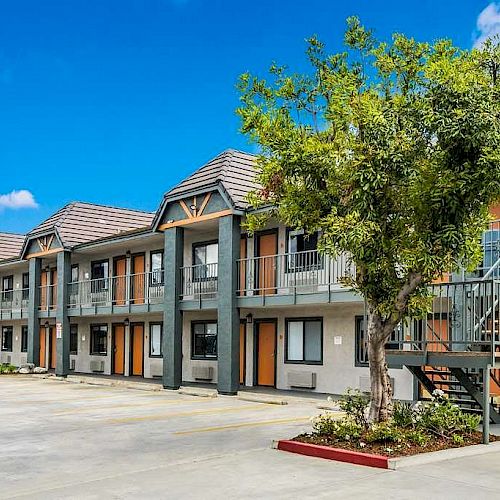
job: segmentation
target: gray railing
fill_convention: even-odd
[[[500,279],[500,219],[490,222],[488,229],[484,232],[482,237],[483,257],[481,264],[478,267],[473,273],[467,275],[467,277],[478,278],[482,278],[486,277],[496,279]]]
[[[315,250],[242,259],[238,260],[238,295],[269,295],[273,294],[312,293],[328,290],[332,287],[340,287],[344,285],[346,278],[355,276],[355,266],[346,254],[341,255],[335,259],[330,258],[321,254]]]
[[[186,300],[200,298],[214,298],[217,296],[218,286],[218,263],[211,263],[209,264],[201,264],[189,266],[185,266],[180,269],[181,275],[181,299]]]
[[[164,272],[159,270],[151,272],[95,279],[69,283],[69,288],[68,292],[69,298],[68,306],[71,308],[82,307],[107,306],[118,306],[162,303],[164,294]]]
[[[29,295],[29,289],[17,289],[13,290],[0,291],[0,311],[4,313],[22,311],[26,311],[28,307]]]
[[[433,352],[457,352],[466,351],[491,353],[494,362],[495,354],[500,347],[499,336],[500,300],[500,280],[489,279],[463,282],[434,284],[429,287],[429,291],[433,295],[432,306],[426,317],[412,319],[403,326],[396,342],[400,350],[417,350]]]

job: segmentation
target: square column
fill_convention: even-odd
[[[68,313],[68,285],[71,279],[71,253],[67,251],[63,251],[57,254],[57,297],[56,320],[56,375],[65,377],[69,374],[70,364],[70,327]]]
[[[181,281],[181,268],[183,263],[184,229],[176,226],[165,230],[164,237],[164,313],[162,347],[163,359],[163,388],[175,390],[179,388],[182,382],[182,339],[183,317],[180,309]]]
[[[218,291],[218,329],[217,334],[218,356],[218,392],[222,394],[235,395],[239,389],[240,349],[240,321],[236,295],[238,274],[237,261],[240,257],[240,243],[241,233],[239,216],[230,215],[219,218]]]
[[[34,363],[37,367],[40,363],[39,357],[40,351],[39,316],[40,294],[41,264],[42,260],[39,258],[31,258],[29,261],[29,288],[28,311],[28,348],[27,359],[28,363]]]

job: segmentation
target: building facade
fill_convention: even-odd
[[[369,382],[363,300],[342,284],[342,278],[355,272],[346,255],[333,260],[317,253],[317,235],[308,236],[275,222],[250,237],[241,227],[249,209],[245,196],[256,187],[253,155],[228,149],[165,194],[156,214],[78,202],[67,205],[24,236],[0,233],[0,317],[1,339],[0,362],[18,365],[28,362],[47,368],[62,376],[75,372],[162,379],[165,388],[177,389],[183,382],[215,384],[221,394],[235,394],[241,386],[261,386],[336,394],[341,394],[349,387],[369,390]],[[417,398],[415,372],[396,361],[390,369],[395,398],[409,400]],[[484,235],[485,260],[476,278],[481,280],[499,261],[499,223]],[[387,348],[405,350],[396,334]]]

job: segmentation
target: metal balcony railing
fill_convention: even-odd
[[[0,312],[5,313],[27,311],[29,298],[29,289],[18,289],[14,290],[8,290],[0,292]]]
[[[95,279],[69,283],[69,291],[68,289],[69,301],[68,306],[71,308],[81,307],[110,306],[114,305],[118,306],[163,303],[164,289],[164,274],[162,270],[158,270],[152,272]]]
[[[243,296],[248,295],[301,294],[329,291],[332,287],[342,287],[346,278],[355,276],[355,266],[346,254],[334,259],[323,255],[315,250],[308,251],[242,259],[238,260],[238,295]]]
[[[184,300],[199,298],[214,298],[217,296],[218,286],[218,263],[211,263],[209,264],[202,264],[189,266],[185,266],[180,269],[181,275],[181,298]]]
[[[43,311],[48,311],[56,309],[57,305],[57,283],[47,285],[43,285],[39,287],[40,291],[40,298],[39,309]]]

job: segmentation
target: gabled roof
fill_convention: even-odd
[[[18,257],[24,242],[25,236],[21,234],[6,233],[0,232],[0,261],[3,260],[10,259]]]
[[[224,189],[236,209],[245,210],[248,206],[246,198],[249,193],[259,187],[255,180],[256,173],[255,166],[256,156],[251,154],[232,149],[229,149],[224,151],[197,170],[190,176],[165,194],[164,199],[175,197],[185,194],[187,195],[194,191],[212,187],[219,185]]]
[[[61,240],[61,244],[66,248],[70,248],[76,245],[86,243],[132,230],[149,227],[154,217],[154,213],[82,202],[74,202],[65,206],[32,230],[27,235],[27,239],[51,232],[55,232]]]

